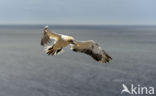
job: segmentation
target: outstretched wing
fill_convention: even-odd
[[[103,50],[101,48],[96,42],[92,40],[86,41],[76,41],[75,39],[74,43],[76,43],[71,45],[71,49],[76,52],[84,53],[91,56],[93,59],[99,62],[104,63],[109,62],[112,58]]]
[[[52,32],[48,29],[48,26],[46,26],[43,30],[42,34],[41,43],[39,43],[43,46],[46,44],[51,42],[51,38],[52,39],[58,40],[60,37],[60,35]]]

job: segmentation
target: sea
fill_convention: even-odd
[[[123,25],[125,26],[117,25],[104,26],[82,25],[49,25],[49,29],[54,32],[61,34],[72,36],[77,40],[83,41],[88,40],[93,40],[99,44],[113,59],[108,63],[99,63],[93,60],[90,56],[80,53],[76,53],[71,51],[69,46],[65,47],[63,53],[55,56],[48,56],[44,51],[44,47],[40,45],[42,31],[45,25],[0,25],[0,96],[156,96],[156,95],[144,94],[139,95],[135,94],[125,93],[121,94],[121,92],[124,88],[123,87],[123,83],[130,90],[131,85],[137,86],[136,91],[138,87],[151,87],[155,88],[156,93],[156,26],[133,26]]]

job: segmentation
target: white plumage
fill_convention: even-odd
[[[54,44],[50,45],[52,46],[48,46],[45,48],[45,52],[49,55],[55,55],[59,53],[63,52],[63,48],[69,45],[70,44],[72,50],[75,52],[85,53],[85,54],[89,55],[95,60],[99,62],[104,63],[109,62],[112,58],[103,50],[102,49],[96,42],[92,40],[84,41],[78,41],[73,38],[73,37],[60,34],[55,33],[50,31],[48,27],[46,26],[43,31],[41,41],[41,45],[43,45],[43,46],[48,43],[50,43],[51,39],[54,39],[55,40]]]
[[[54,39],[55,41],[51,46],[47,46],[45,49],[45,52],[49,55],[55,55],[63,51],[63,48],[72,43],[73,43],[74,38],[73,37],[60,34],[55,33],[50,31],[48,27],[49,26],[46,26],[43,31],[42,34],[41,45],[45,46],[44,45],[51,42],[51,39]]]

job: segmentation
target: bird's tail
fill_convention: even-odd
[[[44,50],[46,54],[51,46],[46,46],[44,49]]]
[[[45,53],[49,55],[57,55],[63,52],[63,49],[62,48],[58,49],[54,49],[53,46],[48,46],[46,47],[45,48]]]

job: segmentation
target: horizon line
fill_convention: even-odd
[[[8,26],[6,25],[10,26],[8,25],[12,26],[16,25],[14,26],[31,26],[42,25],[47,26],[45,25],[50,26],[156,26],[156,25],[152,24],[151,25],[149,24],[0,24],[0,26]]]

